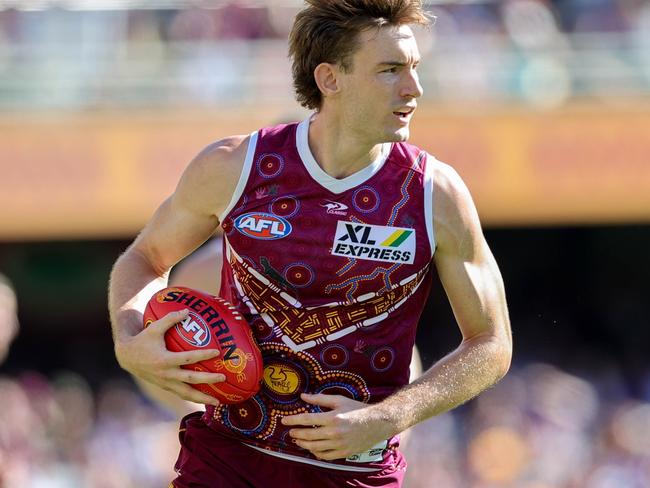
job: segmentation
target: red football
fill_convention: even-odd
[[[146,307],[143,318],[145,327],[173,311],[189,309],[188,318],[168,329],[165,335],[166,346],[171,351],[177,352],[204,349],[219,349],[221,354],[214,358],[181,367],[197,371],[223,373],[226,377],[225,382],[210,384],[190,384],[195,388],[218,399],[221,403],[232,404],[241,402],[255,395],[259,390],[263,374],[262,356],[253,336],[250,326],[231,304],[222,298],[186,287],[169,287],[159,291],[152,296]]]

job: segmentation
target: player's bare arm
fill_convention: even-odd
[[[227,205],[237,183],[246,152],[248,137],[235,136],[210,145],[188,165],[173,195],[162,204],[137,238],[116,263],[112,271],[109,289],[109,308],[117,360],[124,369],[143,380],[148,381],[185,399],[199,403],[215,404],[215,399],[192,388],[187,383],[212,383],[223,380],[223,375],[189,371],[179,367],[184,364],[189,364],[214,357],[218,352],[214,350],[176,353],[167,351],[163,339],[165,331],[184,317],[185,312],[172,313],[155,322],[143,331],[142,314],[147,301],[154,292],[165,287],[171,267],[213,235],[219,223],[217,216]]]
[[[302,395],[305,401],[331,410],[325,413],[302,414],[283,418],[284,424],[297,426],[291,432],[298,445],[309,450],[319,458],[331,460],[361,452],[423,420],[447,411],[469,400],[494,384],[505,375],[510,365],[512,342],[503,282],[497,265],[483,235],[476,210],[468,190],[456,172],[447,165],[437,163],[434,173],[434,228],[437,244],[434,259],[440,279],[447,294],[462,335],[462,342],[456,349],[439,361],[414,382],[377,404],[367,405],[341,396],[319,395]]]
[[[218,295],[220,287],[220,272],[222,263],[221,238],[214,238],[201,248],[193,253],[172,269],[168,283],[169,286],[187,286],[214,295]],[[168,391],[163,390],[150,382],[142,380],[134,375],[134,379],[142,391],[153,401],[177,416],[182,417],[200,408],[196,403],[187,401]]]

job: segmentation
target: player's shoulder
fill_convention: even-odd
[[[455,200],[463,199],[469,197],[469,191],[463,180],[459,174],[451,165],[441,161],[431,154],[415,145],[405,142],[401,142],[393,145],[394,149],[393,153],[397,152],[400,157],[392,159],[403,160],[409,169],[421,172],[427,175],[433,185],[433,193],[434,197]]]
[[[429,156],[427,163],[431,165],[429,169],[433,183],[433,197],[434,221],[436,225],[460,229],[465,228],[476,228],[479,224],[477,211],[469,189],[457,171],[450,165]]]
[[[207,209],[211,212],[217,212],[227,204],[229,196],[233,193],[239,180],[246,156],[250,135],[235,135],[216,141],[208,145],[189,163],[184,172],[175,193],[175,200],[184,202],[189,206],[199,209]]]
[[[212,186],[217,182],[222,186],[229,187],[237,183],[246,157],[250,135],[236,135],[224,138],[208,145],[190,162],[185,171],[183,179],[191,183],[192,188],[199,188],[205,184]]]
[[[469,196],[469,191],[464,181],[457,171],[449,164],[443,162],[429,155],[427,159],[428,170],[432,177],[434,188],[434,194],[438,193],[439,196],[451,199],[457,199]]]
[[[250,135],[234,135],[219,140],[209,144],[193,159],[188,167],[189,171],[196,173],[200,176],[208,176],[211,174],[220,174],[223,178],[225,173],[236,172],[241,169],[244,162],[250,139]]]

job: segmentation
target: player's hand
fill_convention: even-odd
[[[188,384],[215,383],[225,381],[225,376],[219,373],[197,372],[181,368],[181,365],[191,364],[218,356],[220,352],[216,349],[212,349],[197,351],[175,352],[167,350],[164,338],[165,332],[175,324],[185,319],[188,315],[188,311],[184,310],[170,313],[152,323],[136,335],[124,340],[116,341],[115,346],[116,357],[121,367],[130,373],[163,389],[171,392],[186,400],[197,403],[219,405],[218,400],[193,388]]]
[[[304,413],[283,417],[282,424],[289,426],[297,426],[289,431],[298,446],[308,450],[318,458],[325,460],[332,460],[347,457],[370,449],[376,444],[395,435],[394,428],[380,413],[376,405],[369,405],[340,395],[308,394],[303,393],[301,397],[305,402],[330,409],[326,412],[316,413]]]

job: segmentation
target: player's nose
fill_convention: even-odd
[[[423,90],[417,71],[412,67],[408,72],[402,88],[402,93],[399,94],[404,97],[417,98],[422,96]]]

